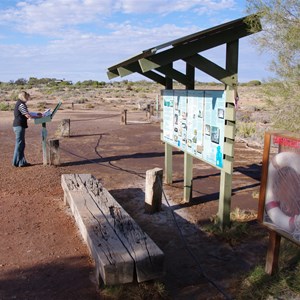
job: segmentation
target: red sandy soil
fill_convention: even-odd
[[[0,299],[104,299],[95,281],[93,262],[77,228],[69,209],[63,203],[63,193],[60,183],[60,174],[71,173],[92,173],[158,245],[164,251],[166,259],[166,276],[160,279],[165,285],[170,299],[224,299],[225,295],[236,296],[243,274],[265,260],[266,251],[266,241],[249,239],[235,245],[231,245],[204,232],[201,228],[218,209],[219,171],[199,161],[194,160],[193,200],[189,203],[182,203],[183,189],[183,153],[174,150],[173,169],[174,183],[170,186],[164,186],[164,193],[163,208],[160,213],[149,215],[144,213],[144,191],[146,170],[156,167],[164,167],[164,146],[160,139],[160,124],[156,122],[147,122],[144,112],[128,113],[128,126],[120,125],[120,115],[118,111],[84,111],[60,110],[52,122],[47,124],[48,137],[53,137],[61,119],[67,118],[71,119],[71,137],[60,139],[61,165],[57,167],[42,165],[41,125],[34,125],[31,120],[26,133],[26,158],[33,166],[22,168],[16,168],[11,165],[14,143],[14,134],[12,130],[12,112],[0,112],[1,167],[0,196],[0,239]],[[233,183],[232,210],[237,207],[249,210],[257,210],[258,200],[252,196],[259,191],[262,150],[249,148],[243,143],[236,143]],[[254,220],[250,226],[253,230],[263,230]]]

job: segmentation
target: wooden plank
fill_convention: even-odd
[[[232,174],[233,170],[233,158],[229,156],[226,156],[224,160],[223,161],[223,168],[222,170],[228,174]]]
[[[227,122],[229,123],[225,125],[225,130],[224,134],[225,138],[229,138],[233,140],[235,139],[236,130],[235,125],[230,122]]]
[[[236,111],[235,107],[226,107],[225,110],[225,119],[231,121],[235,121],[236,119]]]
[[[268,175],[269,159],[269,155],[271,140],[271,134],[268,132],[265,133],[264,142],[264,148],[262,165],[261,180],[259,197],[258,216],[257,218],[259,222],[263,222],[264,214],[265,208],[264,210],[265,204],[265,200],[266,190]]]
[[[138,225],[101,184],[99,181],[89,174],[82,174],[78,175],[68,175],[71,179],[69,182],[73,181],[69,188],[70,189],[75,188],[83,191],[90,196],[101,212],[103,216],[110,225],[111,229],[113,230],[127,250],[135,262],[136,273],[138,282],[141,282],[154,279],[160,277],[164,274],[164,254],[145,232],[144,233]]]
[[[234,157],[234,141],[229,139],[226,139],[225,143],[224,141],[224,149],[223,151],[224,155],[231,156],[229,157]]]
[[[87,244],[96,264],[97,274],[101,274],[103,281],[106,285],[112,285],[132,282],[134,278],[134,262],[129,254],[127,250],[118,238],[92,199],[84,190],[80,190],[78,186],[76,186],[76,178],[72,175],[62,175],[62,187],[65,193],[65,197],[70,207],[83,238]]]
[[[93,177],[89,175],[91,177],[84,179],[83,184],[87,191],[93,199],[123,244],[125,246],[135,262],[136,273],[138,282],[141,282],[158,278],[164,274],[164,254],[145,232],[143,232],[136,222],[131,217],[118,203],[100,183],[100,182]]]

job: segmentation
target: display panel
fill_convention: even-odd
[[[260,205],[262,220],[263,224],[276,231],[300,245],[300,156],[300,138],[287,134],[267,133],[266,137],[270,140],[268,148],[264,149],[266,160],[263,165],[264,171],[261,186]]]
[[[225,122],[224,116],[225,114],[225,92],[220,90],[207,90],[203,91],[199,90],[162,90],[163,102],[163,140],[169,144],[196,157],[209,163],[218,168],[223,168],[223,163],[224,134]]]

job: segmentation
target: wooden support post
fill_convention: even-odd
[[[278,271],[278,262],[279,256],[280,244],[281,236],[276,232],[270,229],[269,234],[269,241],[266,260],[265,270],[267,274],[272,275]]]
[[[123,125],[127,125],[127,109],[124,109],[121,115],[121,124]]]
[[[43,165],[47,165],[47,134],[46,123],[42,123],[42,142],[43,158]]]
[[[59,140],[57,139],[52,139],[50,140],[49,141],[49,164],[52,165],[60,165],[60,159],[59,144]]]
[[[150,120],[151,117],[150,112],[150,104],[147,104],[146,112],[146,116],[147,120]]]
[[[147,170],[146,175],[145,199],[145,212],[148,213],[153,213],[158,212],[161,210],[162,198],[162,185],[163,169],[159,168],[153,168],[155,169]]]
[[[70,137],[70,119],[63,119],[61,122],[59,129],[60,129],[59,135],[62,137]]]
[[[154,106],[152,105],[150,105],[150,116],[153,116],[154,114]]]
[[[261,180],[259,196],[258,215],[257,217],[258,221],[262,223],[263,222],[264,214],[265,208],[264,210],[265,204],[265,199],[267,183],[268,175],[269,160],[269,156],[271,141],[271,134],[268,132],[265,133],[264,144],[264,148],[262,166],[261,176]]]
[[[218,216],[220,220],[220,224],[222,228],[223,229],[230,226],[230,216],[231,204],[232,184],[232,174],[229,174],[222,170],[221,173],[220,186],[219,203]]]
[[[166,143],[165,144],[165,177],[164,182],[167,184],[172,184],[172,171],[173,167],[172,154],[172,146]]]
[[[159,97],[157,94],[156,99],[155,109],[156,111],[156,115],[159,116]]]
[[[232,193],[232,181],[234,148],[235,128],[235,116],[233,113],[231,120],[225,120],[225,132],[224,151],[225,152],[223,164],[223,168],[221,171],[219,201],[218,216],[220,221],[220,225],[222,229],[230,226],[231,197]],[[234,88],[227,86],[226,89],[226,112],[231,109],[234,105]],[[230,114],[227,112],[226,116]]]
[[[189,154],[186,151],[184,154],[184,196],[183,198],[184,202],[190,202],[190,201],[192,197],[192,189],[193,171],[193,157]]]

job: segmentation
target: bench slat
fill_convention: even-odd
[[[127,250],[130,255],[134,260],[137,277],[137,281],[141,282],[161,277],[164,273],[164,254],[146,233],[142,231],[138,225],[101,184],[99,181],[89,174],[73,174],[68,181],[68,188],[71,190],[80,190],[89,195],[103,215],[103,216],[110,225],[111,229],[113,230]]]
[[[72,180],[72,176],[66,176],[62,175],[62,186],[67,200],[83,238],[87,244],[96,264],[97,272],[97,277],[100,272],[103,282],[107,285],[119,284],[132,282],[134,278],[134,262],[127,250],[117,237],[111,227],[107,222],[90,196],[80,189],[75,190],[71,190],[68,188],[70,180]]]

